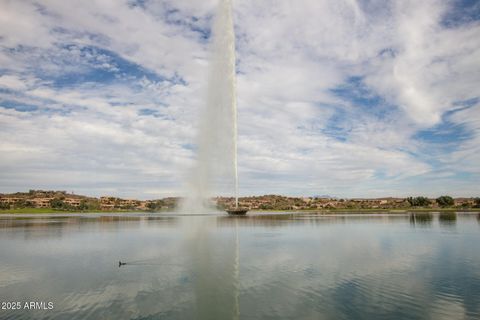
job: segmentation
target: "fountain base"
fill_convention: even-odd
[[[224,210],[229,214],[232,215],[247,215],[245,214],[249,211],[248,210],[247,208],[243,208],[240,207],[236,208],[232,208]]]

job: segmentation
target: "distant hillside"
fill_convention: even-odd
[[[425,208],[429,209],[442,208],[452,208],[459,209],[480,208],[480,198],[452,198],[448,196],[443,196],[436,199],[430,199],[426,197],[418,197],[400,198],[390,197],[370,199],[357,198],[353,199],[340,199],[325,195],[310,197],[290,197],[278,195],[239,197],[239,205],[253,210],[316,210],[343,209],[347,210],[364,209],[394,209]],[[19,192],[8,194],[0,194],[0,210],[28,208],[48,208],[69,211],[94,211],[98,210],[109,211],[148,211],[173,210],[179,202],[179,198],[174,197],[152,200],[123,199],[117,197],[105,196],[98,198],[74,194],[64,191],[42,190],[30,190],[26,192]],[[231,197],[217,197],[213,199],[219,209],[234,207],[235,198]]]

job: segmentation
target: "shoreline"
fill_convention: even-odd
[[[316,209],[292,210],[251,210],[251,212],[264,213],[284,213],[299,214],[303,213],[322,214],[394,214],[417,213],[480,213],[480,208],[416,208],[394,209],[364,209],[332,209],[320,210]],[[23,208],[17,209],[0,210],[0,215],[23,214],[53,214],[57,215],[92,214],[133,214],[163,214],[174,213],[174,210],[146,211],[124,210],[112,210],[108,211],[104,210],[89,210],[85,211],[77,210],[62,210],[47,208]]]

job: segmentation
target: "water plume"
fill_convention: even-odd
[[[235,36],[234,32],[231,0],[220,0],[212,32],[212,49],[208,82],[207,103],[201,115],[197,139],[197,158],[196,163],[189,177],[186,197],[180,207],[182,213],[202,213],[211,212],[213,206],[208,200],[215,194],[231,194],[233,190],[238,204],[237,136],[237,119],[235,61]]]

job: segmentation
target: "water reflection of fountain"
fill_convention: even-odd
[[[234,232],[231,228],[225,233],[214,231],[216,227],[216,217],[207,219],[190,219],[184,223],[187,255],[189,268],[187,272],[192,275],[193,297],[195,305],[195,318],[200,319],[239,319],[240,314],[239,297],[240,288],[239,271],[239,234],[237,225]]]
[[[239,277],[239,243],[238,224],[238,220],[235,220],[235,253],[234,274],[234,284],[235,290],[234,297],[235,301],[234,306],[234,310],[233,319],[239,319],[240,314],[239,299],[240,286]]]

